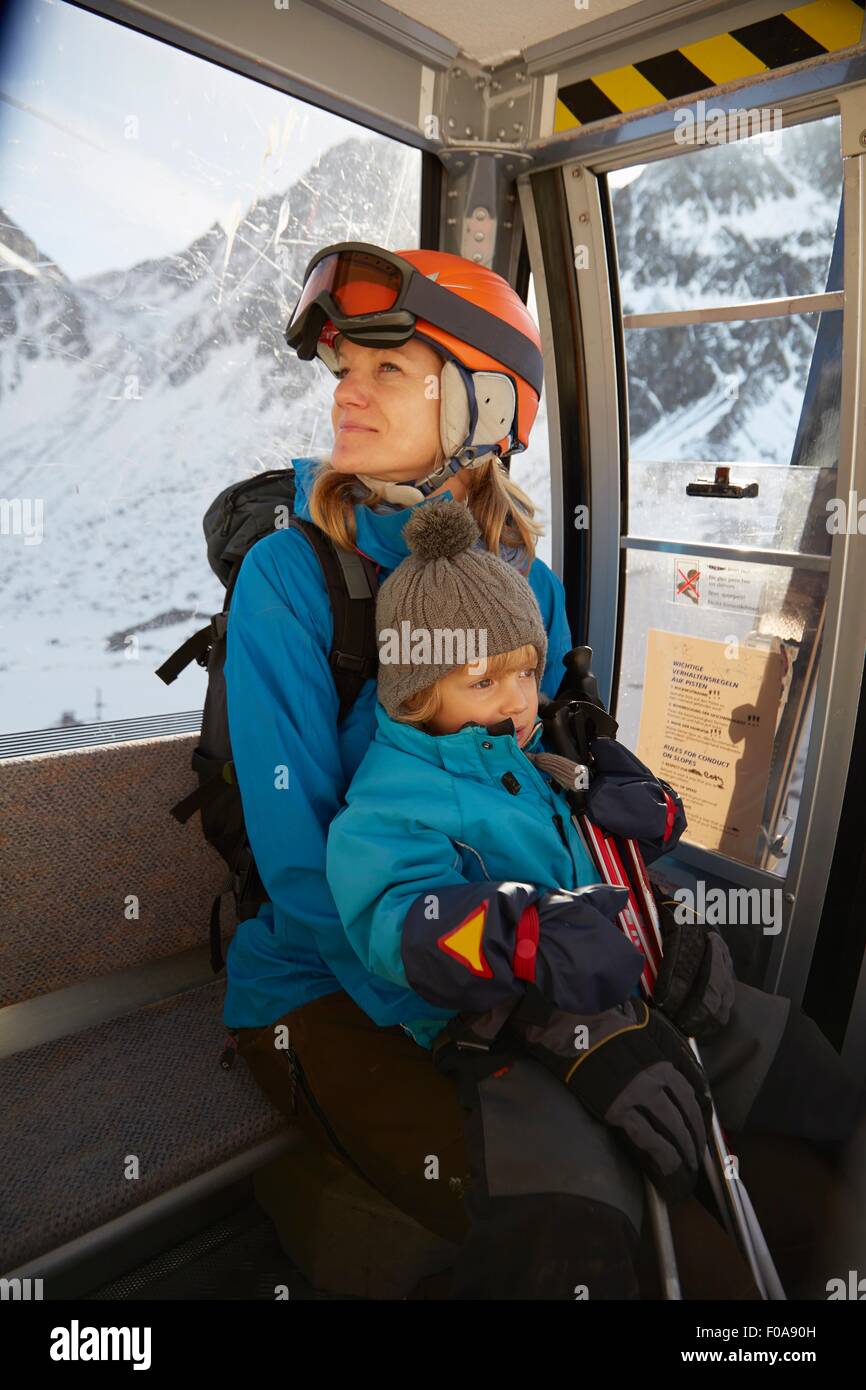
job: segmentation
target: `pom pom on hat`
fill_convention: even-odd
[[[430,562],[440,558],[451,559],[470,549],[480,536],[480,530],[471,511],[461,501],[447,500],[415,508],[401,532],[410,552],[421,561]]]
[[[477,544],[482,532],[470,508],[457,500],[437,498],[415,504],[400,530],[409,554],[379,586],[376,603],[376,628],[379,642],[389,644],[380,651],[377,695],[388,716],[400,718],[405,701],[417,692],[431,688],[442,677],[466,663],[466,649],[453,639],[483,634],[484,656],[495,656],[531,644],[536,648],[543,671],[547,653],[547,636],[542,615],[530,584],[514,565]],[[407,627],[428,637],[431,647],[429,655],[405,650],[401,639],[393,650],[393,639]],[[437,640],[440,636],[449,644],[444,649]]]

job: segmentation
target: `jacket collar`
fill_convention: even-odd
[[[364,554],[388,571],[395,569],[409,554],[409,549],[402,535],[402,530],[414,509],[435,500],[453,499],[452,491],[447,489],[434,497],[423,499],[409,506],[401,507],[391,503],[379,503],[375,509],[368,506],[357,506],[355,512],[357,533],[356,546]],[[295,514],[311,521],[307,491],[321,460],[301,458],[292,460],[295,471]]]
[[[464,770],[469,776],[477,765],[476,752],[479,746],[493,744],[506,756],[522,755],[529,751],[540,751],[543,726],[541,719],[537,718],[532,734],[526,744],[521,748],[514,733],[491,733],[491,728],[501,727],[496,725],[486,727],[477,723],[466,723],[454,733],[443,735],[431,735],[417,726],[394,720],[389,716],[381,702],[377,701],[375,710],[377,726],[376,742],[387,744],[449,771],[458,773]]]

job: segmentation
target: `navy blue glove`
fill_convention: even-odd
[[[657,777],[624,745],[612,738],[596,738],[589,744],[595,770],[587,794],[587,811],[592,821],[610,834],[637,841],[645,862],[649,863],[674,849],[688,824],[681,799],[671,786]]]
[[[626,890],[597,883],[577,890],[547,890],[525,883],[483,881],[446,887],[416,897],[406,915],[401,936],[401,955],[410,986],[435,1006],[482,1014],[507,1001],[517,1002],[532,983],[559,1009],[593,1014],[625,1000],[634,989],[643,969],[643,957],[618,928],[615,921],[627,898]]]

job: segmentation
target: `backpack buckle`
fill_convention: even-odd
[[[331,655],[330,664],[335,667],[338,667],[359,672],[363,672],[367,670],[369,665],[368,660],[365,656],[358,656],[345,653],[335,650]]]
[[[195,655],[195,661],[204,669],[208,668],[210,659],[215,643],[223,639],[227,629],[227,622],[228,614],[223,611],[212,616],[209,622],[208,627],[202,630],[199,636],[203,636],[210,630],[211,638],[203,649]]]

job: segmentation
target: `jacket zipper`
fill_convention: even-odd
[[[562,842],[567,849],[570,850],[570,845],[561,815],[558,813],[554,813],[552,818]]]
[[[489,873],[480,852],[472,846],[456,839],[452,842],[472,852],[476,857],[480,864],[485,877],[489,880]]]

